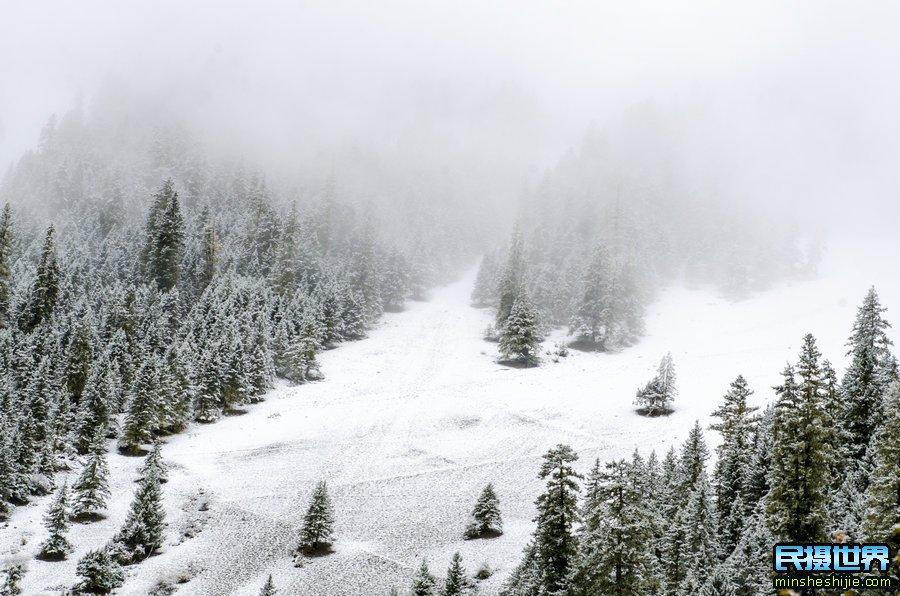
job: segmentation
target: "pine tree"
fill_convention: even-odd
[[[729,391],[724,395],[724,403],[712,415],[720,420],[709,427],[722,435],[722,443],[716,449],[718,456],[714,472],[714,480],[720,543],[725,555],[733,550],[742,534],[744,523],[756,504],[749,499],[751,445],[758,421],[757,408],[748,405],[748,399],[752,393],[743,376],[739,375],[731,384]]]
[[[437,580],[431,575],[425,559],[423,558],[419,568],[415,574],[411,588],[411,596],[438,596],[437,591]]]
[[[146,457],[143,465],[141,469],[141,474],[143,478],[151,473],[155,474],[161,484],[168,482],[168,467],[161,454],[161,443],[157,440],[151,450]]]
[[[10,301],[12,274],[11,268],[12,264],[13,233],[12,224],[12,215],[10,205],[6,204],[0,217],[0,328],[7,326],[10,312]]]
[[[319,554],[324,550],[330,550],[331,540],[334,524],[334,511],[325,481],[320,481],[315,488],[309,507],[305,516],[301,532],[299,549],[301,553],[310,555]]]
[[[706,462],[709,457],[709,451],[701,428],[697,420],[693,426],[680,452],[678,462],[678,502],[681,506],[686,503],[691,492],[695,489],[700,478],[706,474]]]
[[[497,328],[502,329],[511,313],[515,302],[525,286],[525,254],[523,237],[520,229],[517,225],[513,233],[505,267],[500,277],[498,288],[499,301],[496,322]]]
[[[788,365],[784,372],[784,384],[776,388],[778,399],[775,405],[774,436],[772,459],[772,486],[768,497],[767,508],[772,533],[780,540],[795,542],[814,542],[825,540],[827,486],[829,485],[828,466],[830,459],[828,438],[823,431],[826,426],[819,355],[813,335],[806,335],[797,370],[800,382],[795,379],[794,369]]]
[[[46,234],[35,279],[32,286],[27,307],[23,314],[23,327],[26,331],[30,331],[49,318],[56,306],[59,292],[61,275],[58,263],[55,242],[55,228],[51,225]]]
[[[598,460],[588,479],[582,515],[583,523],[578,532],[579,543],[577,559],[572,571],[569,593],[580,596],[603,594],[612,596],[651,593],[654,582],[651,565],[653,523],[644,501],[646,488],[639,459],[632,463],[622,460],[608,463],[602,471]]]
[[[142,445],[152,442],[158,421],[159,397],[157,392],[159,379],[157,359],[150,357],[141,368],[131,391],[126,418],[119,442],[119,450],[135,455],[140,453]]]
[[[608,317],[610,313],[610,297],[607,293],[606,285],[611,275],[608,256],[603,246],[598,244],[584,273],[582,281],[582,292],[579,303],[569,324],[569,333],[575,336],[577,343],[603,349],[607,328]]]
[[[863,523],[863,533],[867,541],[891,544],[892,551],[896,552],[900,538],[898,527],[900,523],[900,382],[896,382],[890,387],[884,410],[887,415],[872,444],[875,458],[875,462],[865,500],[865,517]]]
[[[6,578],[2,586],[0,586],[0,596],[19,596],[23,593],[20,584],[23,574],[23,566],[20,564],[13,564],[6,571]]]
[[[851,462],[864,462],[869,444],[883,418],[883,400],[892,376],[893,358],[890,352],[891,343],[885,331],[891,326],[883,316],[886,309],[881,306],[876,290],[873,286],[868,291],[858,311],[851,335],[847,342],[851,362],[842,380],[841,387],[844,406],[841,419],[849,435],[850,447],[845,459]]]
[[[277,592],[271,573],[263,586],[260,592],[259,596],[276,596]]]
[[[570,466],[578,457],[568,445],[559,444],[544,455],[538,478],[546,481],[546,491],[538,497],[536,504],[538,512],[536,518],[535,543],[543,588],[550,594],[566,590],[569,571],[576,555],[577,542],[572,533],[573,526],[578,521],[577,494],[580,489],[577,480],[583,477]]]
[[[474,539],[489,535],[494,536],[502,534],[502,522],[498,498],[491,483],[485,486],[474,507],[471,515],[471,519],[465,531],[465,538]]]
[[[456,552],[453,556],[445,581],[444,588],[442,596],[463,596],[470,592],[472,586],[466,575],[465,569],[462,565],[462,559],[460,553]]]
[[[641,413],[651,416],[671,413],[674,400],[677,394],[677,390],[675,386],[676,377],[673,359],[671,353],[667,353],[661,360],[656,374],[643,388],[638,390],[636,394],[635,405],[639,406]]]
[[[82,472],[73,486],[74,496],[73,516],[77,519],[87,519],[97,516],[105,508],[110,495],[108,483],[109,472],[106,457],[106,448],[104,435],[102,429],[98,429]]]
[[[513,358],[522,362],[527,366],[537,365],[541,339],[539,328],[538,313],[523,291],[515,300],[504,325],[500,331],[499,350],[504,360]]]
[[[113,538],[113,555],[120,562],[125,564],[146,559],[162,546],[165,528],[165,513],[163,507],[159,480],[152,468],[141,477],[136,493],[123,526]]]
[[[119,387],[117,375],[110,362],[108,356],[104,353],[92,364],[76,417],[76,431],[75,446],[82,454],[88,450],[96,432],[100,431],[105,436],[110,426],[110,418],[115,410],[113,406]]]
[[[66,351],[64,378],[65,384],[70,396],[74,403],[79,403],[86,386],[93,359],[94,330],[88,314],[84,314],[81,318],[76,327],[74,335]]]
[[[735,596],[756,596],[769,593],[772,586],[770,578],[772,571],[772,563],[771,559],[772,545],[777,541],[770,533],[764,512],[760,509],[749,519],[745,525],[746,530],[733,552],[726,561],[725,565],[733,583]]]
[[[69,501],[67,484],[63,483],[44,518],[44,525],[50,534],[42,544],[39,553],[39,557],[46,560],[61,560],[66,558],[72,547],[65,536],[69,528]]]
[[[703,585],[707,580],[711,565],[718,560],[718,552],[719,548],[716,536],[717,531],[713,499],[706,475],[705,470],[697,480],[688,498],[686,506],[680,511],[675,523],[680,524],[687,548],[684,562],[688,576],[693,576],[698,585]]]
[[[107,547],[90,551],[79,561],[76,571],[81,580],[77,586],[79,592],[101,594],[109,594],[124,583],[125,575],[119,564],[111,555]]]
[[[185,235],[184,224],[177,192],[175,190],[173,181],[168,178],[154,197],[154,201],[147,222],[143,261],[144,270],[148,280],[152,282],[161,290],[167,292],[176,287],[180,277]]]

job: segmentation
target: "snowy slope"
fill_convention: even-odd
[[[663,451],[683,440],[695,419],[705,425],[729,383],[739,372],[749,380],[759,404],[768,400],[786,360],[795,360],[803,333],[814,332],[824,353],[842,370],[846,340],[859,301],[870,284],[877,285],[890,319],[900,322],[900,284],[891,268],[896,252],[879,245],[876,260],[862,260],[857,253],[833,252],[819,280],[794,283],[733,304],[707,291],[676,287],[664,292],[648,310],[647,336],[639,345],[616,355],[572,352],[569,358],[528,370],[510,369],[494,363],[495,346],[479,339],[492,313],[468,306],[474,269],[456,283],[434,291],[428,302],[412,303],[404,313],[386,315],[369,338],[320,355],[326,381],[299,387],[278,386],[262,404],[249,407],[246,413],[168,439],[163,452],[172,469],[164,489],[170,530],[162,553],[128,570],[128,581],[119,594],[147,594],[159,582],[191,577],[176,593],[201,595],[256,594],[270,572],[282,595],[376,595],[407,586],[420,557],[426,557],[437,576],[444,572],[454,551],[460,551],[470,573],[483,561],[499,571],[480,586],[492,595],[517,561],[532,529],[533,502],[542,487],[536,476],[540,455],[558,442],[570,443],[581,456],[580,467],[585,471],[593,460],[628,457],[634,449]],[[111,454],[115,502],[106,521],[73,527],[70,538],[78,549],[66,562],[46,563],[30,559],[44,535],[39,522],[47,500],[19,509],[0,534],[0,560],[11,555],[28,559],[26,594],[54,594],[53,586],[71,585],[78,557],[107,541],[125,516],[140,460]],[[296,569],[290,558],[309,493],[318,480],[327,480],[336,506],[336,553]],[[673,416],[645,420],[633,413],[633,391],[649,377],[664,352],[672,351],[678,372],[680,393]],[[460,539],[468,512],[486,482],[493,482],[500,498],[506,533],[493,540],[467,541]]]

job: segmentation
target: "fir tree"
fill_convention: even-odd
[[[143,261],[144,269],[148,279],[154,283],[159,289],[166,292],[172,290],[178,283],[181,271],[181,263],[184,247],[184,224],[177,192],[175,190],[173,181],[168,179],[154,197],[154,201],[147,222]]]
[[[522,362],[527,366],[534,366],[538,361],[538,355],[541,339],[539,328],[538,313],[523,291],[515,300],[504,325],[500,331],[499,348],[500,353],[505,360],[513,358]]]
[[[454,554],[446,577],[442,596],[463,596],[470,592],[472,586],[466,575],[465,569],[462,565],[462,559],[460,554],[457,552]]]
[[[709,457],[709,451],[701,428],[697,420],[693,426],[680,452],[678,462],[678,485],[679,504],[685,504],[689,495],[695,489],[700,478],[706,474],[706,462]]]
[[[474,507],[471,515],[471,519],[465,531],[465,538],[474,539],[489,535],[494,536],[502,534],[502,521],[499,506],[499,502],[492,484],[485,486]]]
[[[513,234],[505,267],[500,277],[498,288],[499,301],[496,322],[497,329],[503,329],[511,313],[515,302],[523,290],[525,283],[525,260],[523,235],[517,224]]]
[[[569,333],[575,336],[576,343],[583,344],[602,349],[606,332],[608,316],[610,312],[610,298],[606,290],[606,285],[611,275],[607,254],[603,246],[598,244],[585,271],[582,282],[582,292],[579,303],[569,324]]]
[[[73,486],[74,496],[73,514],[76,519],[87,519],[97,516],[105,508],[110,495],[108,483],[109,472],[106,457],[106,449],[104,436],[102,429],[98,429],[82,472]]]
[[[44,518],[44,525],[50,534],[42,544],[39,553],[39,557],[46,560],[61,560],[66,558],[72,547],[65,536],[69,528],[69,501],[67,485],[64,483],[59,490]]]
[[[110,426],[110,418],[115,410],[112,405],[119,390],[117,376],[106,354],[102,354],[92,365],[76,417],[76,431],[75,446],[82,454],[88,450],[96,432],[100,431],[105,436]]]
[[[13,564],[6,571],[6,578],[2,586],[0,586],[0,596],[19,596],[23,593],[20,584],[23,574],[23,566],[20,564]]]
[[[168,467],[161,454],[161,443],[157,440],[151,450],[146,457],[143,465],[141,469],[141,476],[146,477],[151,473],[155,474],[161,484],[168,482]]]
[[[546,490],[536,501],[537,511],[535,537],[535,543],[543,588],[548,593],[553,593],[567,589],[568,575],[576,554],[577,543],[572,533],[573,526],[578,521],[577,494],[580,490],[577,480],[583,477],[570,466],[578,458],[570,446],[559,444],[544,455],[538,478],[546,481]]]
[[[847,342],[851,362],[842,380],[841,386],[844,406],[841,419],[848,432],[850,444],[846,459],[852,462],[864,462],[869,444],[883,418],[883,401],[886,390],[891,380],[894,360],[890,353],[891,342],[885,332],[891,325],[882,317],[886,309],[881,306],[877,293],[873,286],[867,293],[858,311],[851,335]]]
[[[141,479],[123,526],[113,538],[113,554],[120,563],[128,563],[142,560],[153,554],[163,543],[165,525],[165,513],[163,507],[159,480],[152,467]]]
[[[703,585],[707,580],[711,565],[718,560],[718,552],[719,548],[716,536],[717,531],[713,499],[705,472],[700,475],[688,498],[686,506],[680,511],[675,523],[679,524],[687,546],[684,561],[688,576],[692,576],[698,585]]]
[[[334,526],[334,510],[327,489],[326,481],[318,482],[313,493],[312,498],[304,520],[300,535],[299,551],[304,554],[321,554],[323,550],[329,550]]]
[[[77,587],[80,592],[100,594],[109,594],[124,583],[125,575],[119,564],[111,555],[107,547],[90,551],[79,561],[76,571],[78,576],[82,578]]]
[[[276,596],[277,592],[278,592],[276,588],[271,573],[260,591],[259,596]]]
[[[27,307],[23,314],[23,328],[27,331],[31,331],[41,323],[50,317],[56,307],[60,286],[60,271],[58,263],[55,242],[55,228],[51,225],[46,234],[35,279],[32,287]]]
[[[725,566],[731,578],[735,596],[755,596],[768,593],[772,586],[770,578],[772,571],[772,564],[771,560],[772,546],[776,540],[770,533],[764,512],[760,509],[749,519],[745,525],[746,530],[739,541],[735,549],[725,562]]]
[[[437,591],[437,580],[431,575],[425,559],[423,558],[419,568],[415,574],[411,588],[411,596],[438,596]]]
[[[891,544],[893,553],[900,546],[898,528],[900,521],[900,382],[896,382],[890,387],[884,409],[886,416],[872,444],[875,460],[875,465],[871,475],[868,489],[865,496],[865,516],[863,522],[863,534],[867,541]]]
[[[7,326],[10,312],[10,298],[12,286],[12,270],[11,272],[13,240],[12,217],[10,205],[6,204],[0,217],[0,328]]]
[[[66,361],[64,375],[65,384],[71,398],[75,403],[79,403],[86,386],[93,359],[93,350],[94,336],[93,327],[88,314],[84,314],[76,327],[74,335],[66,351]]]
[[[651,416],[671,413],[672,405],[677,394],[677,390],[675,386],[676,377],[673,359],[671,353],[667,353],[661,360],[656,374],[643,388],[638,390],[636,394],[635,405],[639,406],[641,412]]]
[[[124,452],[136,455],[140,453],[142,445],[152,442],[154,433],[157,429],[159,402],[159,397],[157,392],[159,379],[158,374],[158,364],[155,358],[150,358],[141,368],[138,373],[136,381],[131,391],[126,418],[119,442],[119,449]]]
[[[824,540],[827,519],[825,509],[827,496],[829,452],[828,438],[823,431],[826,426],[818,348],[812,335],[806,335],[796,373],[801,382],[796,382],[794,369],[788,365],[784,372],[784,384],[776,388],[778,399],[775,405],[774,436],[772,459],[772,486],[768,496],[767,508],[772,531],[779,540],[795,542],[814,542]]]

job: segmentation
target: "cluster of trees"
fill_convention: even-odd
[[[661,461],[655,453],[606,463],[596,461],[586,479],[573,468],[578,456],[565,444],[546,453],[539,476],[547,481],[546,491],[537,499],[536,528],[521,563],[508,580],[503,593],[509,596],[559,594],[753,596],[771,591],[771,552],[774,542],[823,542],[864,541],[889,544],[893,552],[900,544],[900,383],[877,294],[871,289],[860,307],[849,343],[851,362],[840,383],[829,361],[823,360],[812,335],[806,335],[797,364],[786,367],[774,404],[761,412],[748,403],[752,392],[743,377],[737,376],[714,415],[717,421],[712,427],[722,438],[711,474],[707,464],[710,454],[700,425],[696,424],[678,453],[672,448]],[[900,576],[896,563],[890,574]]]

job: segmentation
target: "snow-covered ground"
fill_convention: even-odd
[[[193,426],[187,434],[168,438],[162,453],[171,466],[170,482],[164,486],[169,529],[162,553],[130,569],[122,594],[148,594],[158,582],[188,581],[178,586],[178,595],[256,594],[270,572],[282,595],[386,595],[392,585],[405,590],[421,557],[426,557],[434,573],[442,576],[454,551],[460,551],[470,573],[484,561],[498,572],[480,585],[484,594],[494,594],[519,557],[533,527],[534,501],[542,486],[536,477],[540,455],[556,443],[569,443],[578,453],[583,471],[594,461],[630,456],[634,449],[663,451],[681,442],[696,419],[705,425],[731,380],[740,372],[749,380],[759,404],[769,400],[785,361],[795,361],[803,333],[815,333],[822,351],[842,371],[846,341],[857,306],[869,285],[877,285],[889,317],[900,325],[900,282],[896,277],[896,249],[877,246],[866,260],[859,244],[854,252],[832,252],[819,280],[793,283],[733,304],[705,290],[673,287],[648,308],[647,335],[637,346],[616,354],[572,353],[558,363],[547,361],[537,369],[511,369],[495,364],[495,346],[479,338],[492,313],[468,306],[475,270],[453,284],[434,290],[428,302],[412,303],[404,313],[388,314],[368,338],[320,355],[325,381],[298,387],[279,386],[261,403],[213,425]],[[46,498],[17,510],[6,527],[0,527],[0,559],[27,559],[26,594],[57,594],[53,587],[73,584],[77,559],[107,541],[124,518],[141,460],[111,453],[114,499],[107,519],[90,525],[74,525],[69,537],[77,549],[66,562],[46,563],[32,559],[44,533],[40,521]],[[290,557],[309,495],[317,481],[326,479],[336,506],[336,552],[297,569]],[[634,390],[648,379],[666,350],[675,356],[680,393],[673,416],[649,419],[634,414]],[[467,515],[483,485],[493,481],[501,501],[506,533],[492,540],[465,541],[461,538]]]

